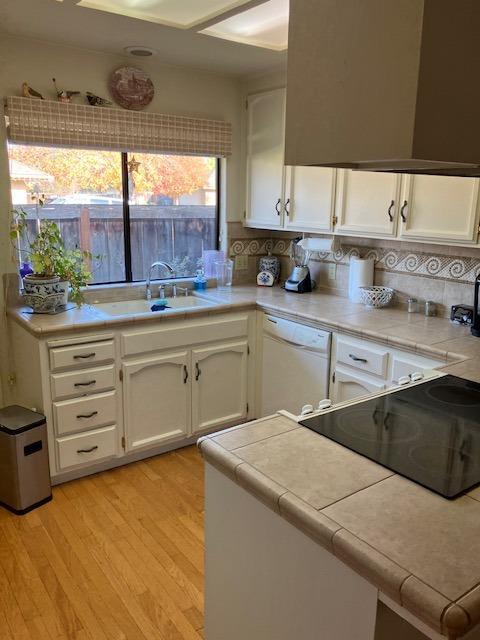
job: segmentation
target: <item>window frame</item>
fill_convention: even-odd
[[[88,283],[87,287],[128,284],[133,284],[145,282],[144,279],[136,280],[133,278],[132,259],[131,226],[129,189],[128,156],[131,152],[119,151],[121,158],[122,197],[123,201],[122,206],[124,253],[125,278],[121,280]],[[221,196],[221,158],[215,156],[216,182],[215,223],[215,242],[214,247],[217,251],[220,247],[221,214],[220,210]],[[174,279],[187,279],[195,277],[192,273],[192,276],[180,276]],[[171,280],[174,278],[158,278],[158,280]],[[36,146],[28,144],[24,146]],[[10,176],[10,188],[12,183]],[[19,144],[14,141],[14,145]],[[170,154],[173,155],[182,155],[180,154]]]

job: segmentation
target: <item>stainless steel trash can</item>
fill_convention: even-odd
[[[49,466],[46,419],[43,415],[17,405],[13,405],[0,409],[0,503],[8,509],[17,514],[24,514],[52,499]]]

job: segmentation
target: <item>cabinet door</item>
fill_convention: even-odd
[[[440,240],[462,243],[473,243],[477,242],[478,216],[478,200],[479,180],[475,178],[456,177],[446,176],[413,175],[404,177],[401,202],[400,237],[405,238]]]
[[[336,367],[335,371],[332,378],[331,398],[334,404],[373,394],[385,390],[386,386],[384,383],[377,382],[364,374],[356,372],[350,372],[345,370],[340,367]]]
[[[242,420],[247,417],[247,360],[248,348],[247,341],[234,342],[198,349],[192,350],[192,411],[193,433],[197,433]]]
[[[354,233],[362,235],[383,236],[393,236],[396,232],[398,205],[401,177],[397,174],[380,173],[345,170],[339,170],[337,177],[337,221],[336,232],[344,234]]]
[[[122,364],[123,377],[126,447],[128,451],[158,445],[164,442],[187,436],[190,432],[191,422],[190,404],[191,400],[190,357],[188,350],[129,362]]]
[[[334,210],[336,173],[335,169],[320,167],[287,167],[286,172],[286,186],[284,212],[285,228],[300,231],[331,231]]]
[[[246,225],[268,228],[278,228],[283,226],[283,217],[284,205],[283,194],[284,172],[284,140],[285,118],[285,88],[251,96],[248,100],[247,165],[247,172]]]

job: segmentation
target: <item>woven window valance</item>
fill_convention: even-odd
[[[114,109],[12,96],[7,98],[8,138],[11,142],[36,145],[146,152],[203,155],[222,157],[231,155],[232,137],[231,124],[223,121]]]

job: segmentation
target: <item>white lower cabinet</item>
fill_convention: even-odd
[[[224,343],[125,362],[122,366],[124,390],[123,394],[126,447],[127,451],[151,447],[244,420],[247,415],[247,367],[248,341],[244,340],[232,343]]]
[[[191,422],[190,405],[190,351],[180,351],[136,360],[122,364],[124,391],[123,395],[126,445],[127,451],[158,445],[166,441],[185,437],[189,434]]]
[[[332,376],[331,398],[334,404],[358,398],[382,391],[386,389],[386,384],[382,382],[378,382],[374,380],[369,376],[363,373],[359,372],[348,371],[337,366]]]
[[[192,350],[192,432],[196,434],[226,424],[240,421],[246,418],[248,413],[247,398],[247,366],[248,344],[246,340],[232,343],[222,344]]]

